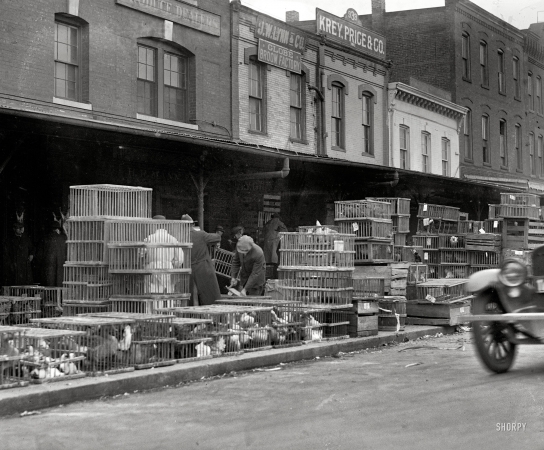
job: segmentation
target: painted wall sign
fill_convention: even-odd
[[[301,54],[272,42],[269,42],[263,39],[259,39],[258,50],[258,60],[299,74],[301,73]]]
[[[386,42],[384,37],[372,31],[366,29],[342,18],[333,15],[316,7],[316,19],[317,33],[325,35],[337,41],[348,44],[357,50],[377,57],[381,59],[385,59],[386,53]]]
[[[300,53],[304,53],[306,45],[306,40],[304,35],[298,30],[282,22],[276,21],[271,18],[262,15],[258,15],[257,19],[254,36],[280,45],[289,49]]]
[[[216,36],[220,36],[220,16],[200,9],[187,3],[183,3],[173,0],[116,0],[116,3],[131,8],[195,29]]]

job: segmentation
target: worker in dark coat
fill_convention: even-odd
[[[280,244],[280,238],[279,233],[288,231],[278,214],[273,214],[271,218],[264,226],[263,233],[264,231],[264,243],[263,250],[266,264],[274,269],[269,273],[272,278],[277,278],[277,268],[279,261],[279,257],[278,252]]]
[[[217,280],[214,265],[212,261],[208,247],[217,244],[221,241],[221,237],[215,233],[208,233],[193,226],[190,233],[192,242],[191,257],[192,280],[189,286],[193,287],[193,281],[198,291],[199,305],[209,305],[221,298],[221,294]],[[193,222],[192,218],[187,215],[183,215],[181,220],[188,220]]]
[[[263,250],[255,243],[252,238],[245,235],[239,238],[234,254],[231,272],[231,286],[237,286],[242,295],[258,296],[263,295],[265,280],[265,269],[266,265]]]
[[[40,282],[45,286],[63,287],[63,267],[66,260],[66,236],[62,231],[59,221],[51,221],[49,233],[45,238],[38,251],[36,257],[38,265],[40,268]]]
[[[34,248],[29,237],[24,232],[24,224],[21,222],[15,222],[13,226],[14,233],[5,240],[3,249],[2,274],[2,285],[7,286],[27,285],[33,282],[31,263],[34,257]]]

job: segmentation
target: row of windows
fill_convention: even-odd
[[[542,78],[538,75],[533,84],[533,74],[529,71],[528,76],[527,92],[529,103],[528,105],[530,110],[543,114],[542,91]],[[462,35],[462,77],[467,81],[472,81],[470,36],[466,31]],[[479,59],[480,77],[481,85],[486,88],[489,88],[488,44],[483,39],[479,43]],[[505,54],[503,49],[497,49],[497,70],[498,92],[501,94],[506,94],[506,61]],[[512,77],[514,88],[514,97],[520,99],[521,97],[520,59],[515,55],[512,60]]]
[[[411,169],[410,154],[410,128],[404,125],[399,125],[399,145],[400,167],[402,169]],[[422,162],[421,169],[422,173],[431,173],[431,134],[425,131],[421,132],[421,157]],[[441,138],[441,168],[443,176],[451,176],[451,144],[449,139],[445,138]]]
[[[529,141],[530,171],[531,175],[535,175],[544,176],[543,153],[543,145],[544,137],[541,135],[536,138],[534,133],[530,132],[528,136]],[[509,165],[508,158],[508,146],[507,131],[508,129],[506,120],[502,119],[499,122],[499,152],[501,167],[507,169]],[[491,164],[489,141],[489,116],[485,113],[481,118],[482,156],[482,160],[484,164]],[[464,138],[465,158],[469,160],[473,160],[472,119],[470,109],[465,117],[464,126]],[[516,159],[516,170],[523,171],[523,153],[522,128],[520,124],[516,123],[514,129],[514,144]],[[539,158],[537,163],[535,158]]]

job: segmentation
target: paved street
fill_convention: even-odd
[[[542,347],[522,347],[512,371],[504,375],[491,375],[481,367],[474,354],[469,332],[436,338],[422,339],[380,349],[256,370],[146,393],[132,393],[112,399],[74,404],[42,411],[39,415],[3,419],[0,423],[1,449],[111,449],[116,448],[149,449],[416,449],[544,449],[544,394],[542,387],[544,372],[544,352]],[[524,424],[519,431],[511,431],[512,423]]]

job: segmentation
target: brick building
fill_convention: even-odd
[[[543,93],[536,80],[541,79],[544,65],[542,28],[536,24],[526,31],[518,29],[467,0],[446,0],[444,7],[392,12],[385,12],[385,0],[375,0],[372,15],[360,17],[364,25],[379,19],[384,27],[383,33],[388,41],[388,56],[393,62],[391,81],[409,84],[411,76],[451,93],[451,101],[468,109],[460,141],[460,178],[484,185],[495,186],[497,191],[485,200],[491,203],[497,199],[497,192],[508,188],[527,189],[540,193],[544,192],[544,175],[538,138],[542,133],[542,116],[537,107],[537,93]]]

